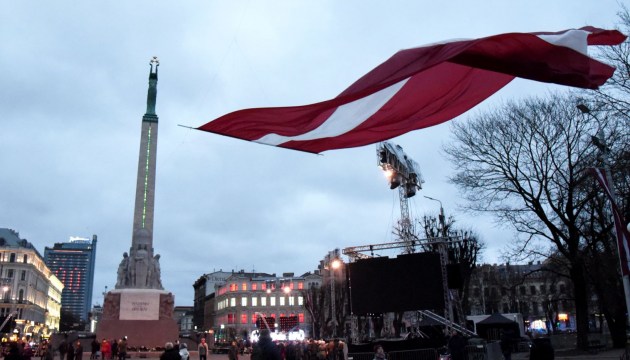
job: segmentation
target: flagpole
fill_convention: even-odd
[[[614,208],[617,203],[617,197],[610,169],[609,149],[604,138],[603,131],[599,130],[596,136],[592,137],[594,145],[598,147],[602,154],[602,162],[604,166],[604,171],[609,190],[612,203],[611,206],[614,216]],[[630,264],[621,264],[622,260],[621,251],[624,251],[620,246],[619,241],[616,240],[619,259],[621,268],[622,280],[624,291],[626,307],[626,317],[627,321],[626,325],[630,323],[630,275],[624,275],[623,267],[630,268]],[[615,230],[616,239],[619,239],[620,234],[617,234],[617,228],[613,227]]]

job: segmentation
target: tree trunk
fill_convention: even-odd
[[[574,291],[576,316],[577,338],[577,349],[588,350],[588,299],[586,278],[582,261],[579,257],[573,263],[570,272],[571,277],[574,287]]]
[[[627,340],[626,329],[626,316],[625,312],[618,312],[613,313],[609,311],[604,311],[604,315],[606,319],[611,335],[612,342],[614,348],[625,348]]]

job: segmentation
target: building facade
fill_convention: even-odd
[[[176,320],[179,328],[180,334],[185,333],[190,333],[195,330],[193,322],[193,306],[175,306],[173,316]]]
[[[316,284],[318,287],[321,283],[321,277],[313,278],[312,274],[308,273],[301,276],[296,276],[292,273],[284,273],[281,277],[274,274],[258,273],[247,273],[242,270],[233,273],[222,283],[217,281],[212,301],[213,305],[212,312],[206,316],[212,319],[208,332],[213,333],[217,342],[227,341],[233,338],[246,338],[253,330],[257,329],[257,321],[263,318],[271,319],[269,326],[278,331],[290,323],[293,330],[303,330],[306,337],[311,335],[312,321],[310,315],[305,307],[305,291],[309,285]]]
[[[212,329],[214,310],[214,295],[216,286],[225,284],[226,280],[235,272],[227,272],[221,270],[202,275],[193,285],[194,290],[193,311],[193,325],[200,331],[206,331]]]
[[[500,313],[521,313],[525,324],[526,331],[539,332],[575,330],[575,307],[572,294],[572,284],[565,278],[555,276],[548,271],[543,271],[544,263],[537,262],[522,265],[504,264],[484,264],[477,267],[471,276],[469,301],[470,307],[470,315],[476,315]]]
[[[93,235],[92,240],[81,238],[76,239],[72,237],[69,242],[55,243],[52,248],[46,247],[44,253],[45,260],[46,264],[50,269],[63,284],[64,286],[61,298],[61,302],[64,310],[72,314],[76,320],[86,325],[89,319],[88,313],[91,309],[94,278],[95,258],[96,254],[97,236]]]
[[[8,324],[15,323],[15,328],[4,327],[3,340],[15,340],[19,337],[28,336],[36,340],[47,337],[59,330],[59,325],[63,285],[46,265],[43,258],[33,245],[24,239],[20,239],[19,235],[15,230],[1,228],[0,233],[0,278],[2,297],[0,304],[0,317],[3,321],[9,316]]]

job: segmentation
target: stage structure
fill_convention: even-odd
[[[162,287],[159,254],[154,254],[153,241],[153,232],[157,145],[158,131],[158,117],[155,112],[159,62],[156,56],[150,60],[149,85],[147,97],[147,108],[142,120],[134,216],[131,246],[129,252],[125,252],[118,269],[115,289],[105,294],[103,314],[97,326],[97,339],[119,339],[127,336],[128,346],[141,346],[152,347],[163,346],[168,341],[177,341],[179,333],[177,323],[173,317],[174,295]]]

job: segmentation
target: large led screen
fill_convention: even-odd
[[[349,275],[349,282],[352,310],[354,314],[360,315],[372,313],[397,312],[401,311],[424,310],[443,311],[444,307],[443,286],[439,254],[428,252],[400,255],[395,258],[383,257],[359,260],[348,265]]]

